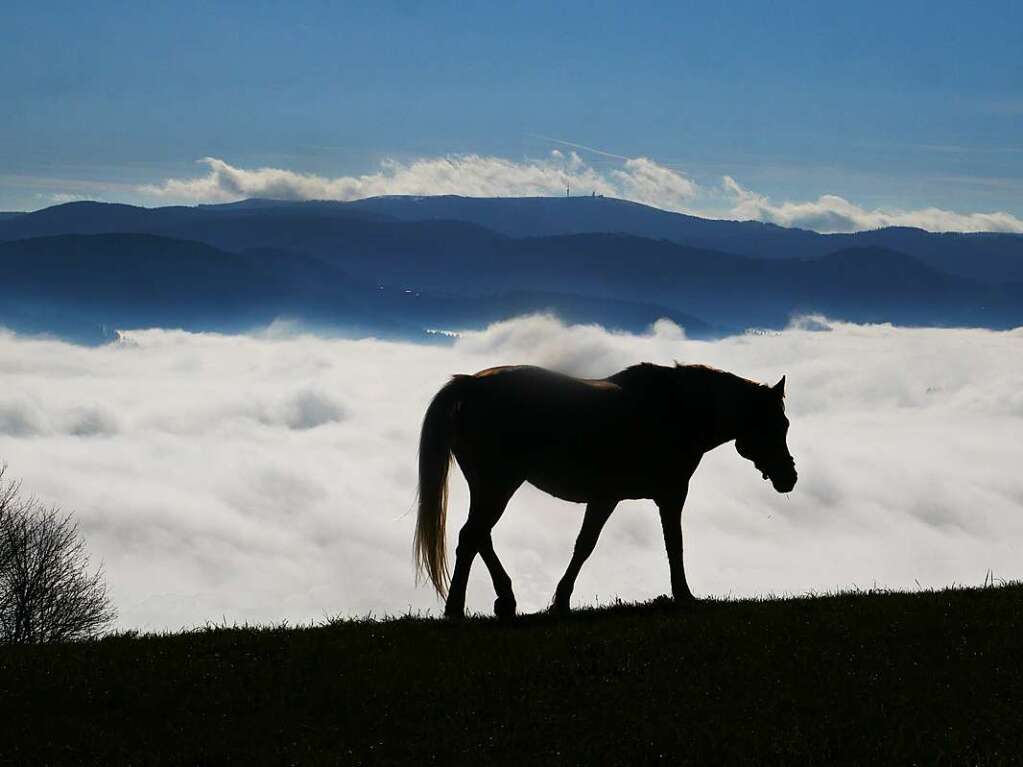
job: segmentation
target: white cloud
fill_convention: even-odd
[[[613,170],[610,175],[616,182],[621,191],[618,196],[635,201],[649,204],[669,210],[684,210],[684,204],[693,200],[701,190],[694,182],[678,172],[643,157],[625,160],[623,170]]]
[[[203,202],[236,200],[251,197],[263,197],[292,200],[350,200],[382,195],[542,196],[562,195],[569,186],[577,193],[592,193],[628,198],[677,210],[698,191],[696,185],[681,174],[644,158],[628,159],[621,168],[604,175],[584,162],[577,153],[553,150],[546,159],[517,162],[501,158],[469,154],[420,159],[409,163],[386,159],[377,172],[358,176],[325,177],[275,168],[242,169],[216,158],[208,157],[201,160],[208,168],[206,175],[189,179],[168,179],[161,184],[141,187],[143,194],[180,201]]]
[[[0,334],[0,457],[39,499],[76,511],[94,555],[102,560],[125,626],[174,627],[211,620],[309,620],[336,613],[397,612],[438,605],[428,589],[414,586],[411,543],[417,433],[426,402],[449,375],[509,362],[534,362],[599,377],[641,360],[706,362],[767,382],[787,373],[791,442],[801,480],[790,496],[777,495],[729,445],[709,454],[695,476],[685,518],[689,580],[697,594],[799,592],[876,584],[907,587],[979,582],[988,568],[1002,578],[1023,578],[1023,445],[1023,361],[1017,353],[1023,331],[908,329],[815,322],[774,334],[695,342],[666,320],[645,335],[614,334],[592,326],[566,327],[549,318],[533,316],[464,335],[451,347],[291,335],[220,336],[156,330],[130,333],[126,342],[92,349]],[[495,544],[514,580],[521,608],[544,608],[567,562],[582,511],[527,487],[520,491],[495,533]],[[612,518],[577,587],[578,601],[649,598],[667,590],[667,569],[654,507],[648,502],[628,502]],[[488,612],[494,598],[484,569],[477,564],[470,589],[470,608]],[[466,488],[455,471],[448,542],[466,513]]]
[[[914,210],[868,210],[836,195],[822,195],[815,201],[773,203],[768,197],[745,188],[728,175],[723,180],[724,191],[735,201],[729,214],[737,219],[769,222],[788,227],[797,227],[825,233],[852,232],[891,226],[915,227],[931,231],[984,232],[1006,232],[1023,233],[1023,220],[1005,212],[975,213],[959,213],[932,207]]]
[[[100,199],[98,196],[75,192],[54,192],[45,194],[39,192],[35,195],[37,199],[44,200],[49,205],[60,205],[60,204],[90,200],[96,201]]]
[[[546,196],[559,196],[569,187],[577,194],[595,193],[635,201],[667,210],[721,218],[764,221],[823,232],[849,232],[888,226],[912,226],[934,231],[978,231],[1023,232],[1023,220],[1005,212],[961,213],[933,208],[910,210],[868,210],[834,194],[821,195],[816,201],[773,203],[769,197],[745,188],[730,176],[724,176],[720,187],[701,186],[686,174],[646,158],[623,158],[620,166],[601,171],[586,163],[576,152],[552,151],[545,159],[516,161],[498,157],[469,154],[417,159],[408,163],[385,159],[376,172],[357,176],[327,177],[271,167],[242,169],[215,157],[203,158],[207,173],[193,178],[168,179],[159,184],[139,187],[137,191],[155,199],[179,202],[224,202],[256,197],[295,200],[351,200],[383,195]]]

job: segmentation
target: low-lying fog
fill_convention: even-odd
[[[697,595],[748,595],[877,586],[908,588],[980,583],[990,569],[996,578],[1023,579],[1023,331],[913,329],[805,321],[781,333],[741,336],[710,342],[687,340],[680,328],[662,321],[646,336],[620,334],[589,326],[567,327],[548,317],[528,317],[466,334],[449,347],[313,337],[280,328],[256,336],[223,336],[156,330],[127,333],[123,342],[94,349],[0,334],[0,458],[38,499],[76,512],[94,559],[103,563],[122,627],[177,628],[212,621],[310,621],[333,615],[388,614],[440,606],[429,587],[415,585],[411,546],[418,432],[425,406],[449,375],[507,363],[535,363],[598,378],[639,361],[708,363],[769,384],[788,374],[789,441],[801,478],[791,495],[778,495],[729,444],[709,454],[693,479],[684,521],[688,578]],[[568,560],[583,508],[523,487],[495,531],[495,545],[515,583],[520,610],[544,609]],[[649,599],[668,590],[667,568],[655,508],[650,502],[626,502],[612,518],[576,587],[576,602]],[[469,609],[490,612],[493,597],[487,573],[478,561],[469,587]],[[467,511],[467,488],[455,469],[449,524],[449,546]]]

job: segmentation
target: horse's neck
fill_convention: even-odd
[[[678,370],[643,364],[631,367],[607,379],[616,384],[660,396],[666,396],[667,387],[671,387],[677,395],[679,385],[684,387],[683,405],[678,415],[699,437],[700,446],[705,452],[736,438],[740,432],[753,395],[753,385],[745,380],[724,372],[705,369],[683,370],[681,379]]]
[[[750,387],[741,380],[725,380],[722,386],[714,390],[710,409],[713,413],[707,439],[709,443],[708,450],[735,439],[739,434],[749,408],[749,402],[752,395]]]

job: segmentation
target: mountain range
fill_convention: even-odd
[[[723,334],[752,326],[781,327],[796,313],[816,312],[854,321],[1007,327],[1023,324],[1023,237],[1009,234],[938,234],[896,227],[845,235],[825,235],[761,223],[709,220],[609,198],[475,198],[439,197],[376,197],[348,203],[250,200],[232,204],[152,208],[92,202],[69,203],[30,213],[0,214],[0,323],[19,331],[44,331],[85,341],[101,340],[115,327],[154,325],[241,330],[285,315],[316,326],[416,338],[427,328],[473,327],[525,312],[551,310],[567,320],[637,330],[664,315],[696,335]]]

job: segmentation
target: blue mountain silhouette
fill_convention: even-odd
[[[471,327],[524,312],[550,310],[569,320],[637,330],[661,316],[671,317],[695,334],[719,333],[751,326],[782,327],[795,313],[816,312],[855,321],[1007,327],[1023,323],[1023,279],[1016,279],[1023,239],[1012,235],[941,235],[902,229],[829,236],[761,224],[711,221],[604,198],[475,199],[452,197],[390,197],[349,203],[252,200],[226,205],[154,208],[84,202],[0,217],[0,264],[6,275],[0,290],[0,324],[69,335],[68,328],[166,324],[184,327],[236,329],[287,316],[333,327],[414,336],[425,327]],[[660,235],[675,226],[674,238],[602,231],[552,235],[553,229],[632,227]],[[723,250],[679,241],[689,231],[701,242],[723,242]],[[932,263],[954,257],[956,270],[941,270]],[[873,244],[877,239],[904,244],[903,250]],[[782,241],[794,243],[795,253],[781,257]],[[758,243],[766,257],[741,252]]]

